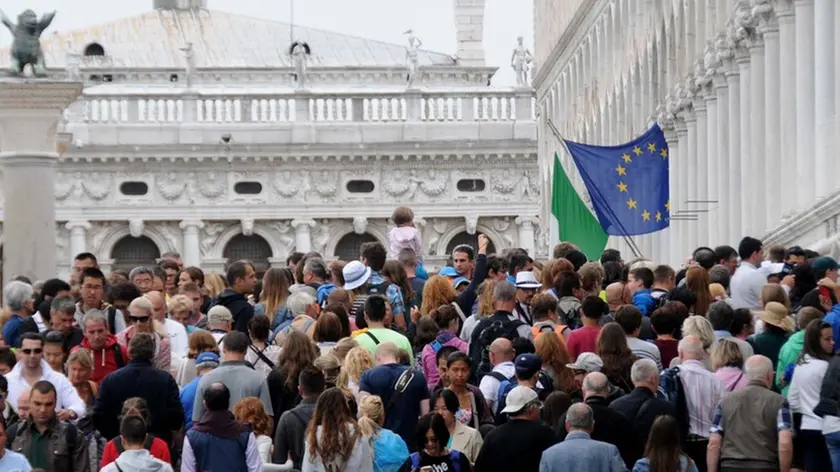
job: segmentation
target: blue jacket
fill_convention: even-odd
[[[633,294],[632,303],[641,311],[643,316],[650,316],[656,307],[656,300],[653,298],[651,289],[642,289]]]
[[[840,336],[840,303],[836,303],[838,304],[833,305],[831,311],[827,313],[823,320],[825,322],[831,325],[833,334],[837,340],[837,336]],[[835,352],[840,351],[840,347],[835,347]]]
[[[213,436],[207,433],[191,429],[186,434],[195,458],[195,470],[204,471],[247,472],[247,448],[251,432],[241,432],[237,440]]]
[[[584,432],[570,432],[564,441],[553,446],[543,452],[539,468],[540,472],[627,472],[625,465],[615,445],[593,440]]]

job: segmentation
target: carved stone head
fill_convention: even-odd
[[[144,227],[144,221],[141,219],[133,219],[129,221],[129,232],[132,237],[137,238],[141,237],[143,235]]]
[[[363,217],[356,217],[353,221],[354,232],[357,234],[365,234],[367,227],[367,218]]]

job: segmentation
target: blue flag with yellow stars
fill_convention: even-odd
[[[626,236],[646,234],[662,230],[669,226],[670,219],[668,147],[663,132],[655,123],[645,134],[630,142],[616,146],[597,146],[565,141],[567,147],[581,175],[591,198],[596,215],[604,231],[609,235]]]

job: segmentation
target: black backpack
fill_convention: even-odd
[[[655,302],[653,309],[655,310],[662,307],[670,301],[670,295],[667,291],[659,289],[655,289],[651,291],[651,295]],[[649,315],[653,313],[651,312]]]
[[[502,337],[512,340],[518,338],[519,334],[517,328],[526,324],[519,320],[511,320],[506,318],[503,320],[494,320],[480,329],[476,338],[470,345],[470,355],[472,364],[476,370],[476,378],[480,380],[481,377],[492,370],[489,358],[490,345],[497,339]]]

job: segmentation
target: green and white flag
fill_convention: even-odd
[[[552,188],[552,203],[551,212],[559,231],[559,241],[574,243],[586,255],[589,260],[598,260],[607,243],[608,237],[597,219],[590,210],[575,189],[564,170],[557,153],[555,153]]]

